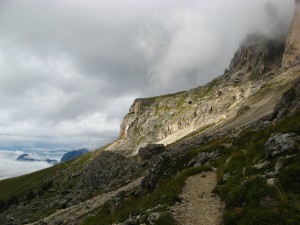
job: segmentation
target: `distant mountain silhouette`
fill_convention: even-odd
[[[87,149],[83,148],[81,149],[75,150],[65,153],[61,159],[61,162],[65,162],[73,159],[85,154],[89,152]]]
[[[41,160],[37,159],[29,158],[29,154],[23,154],[16,159],[17,161],[32,162],[46,162],[52,165],[58,164],[58,161],[54,159],[49,159]]]

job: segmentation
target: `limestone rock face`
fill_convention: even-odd
[[[234,128],[244,125],[249,124],[262,117],[272,113],[275,106],[285,91],[289,90],[293,82],[299,75],[299,68],[295,68],[292,72],[281,72],[281,66],[282,58],[284,51],[285,41],[272,39],[262,35],[254,34],[248,36],[242,44],[232,59],[229,69],[225,70],[225,73],[208,84],[186,91],[167,95],[148,98],[139,98],[135,100],[129,110],[129,112],[124,118],[120,127],[120,138],[106,149],[111,150],[119,151],[126,155],[133,155],[137,154],[140,148],[149,144],[161,144],[168,145],[186,136],[197,135],[200,133],[213,131],[213,129],[217,129],[230,121],[234,121]]]
[[[282,55],[284,51],[285,45],[284,41],[280,40],[271,39],[257,33],[247,36],[234,56],[232,60],[229,68],[229,72],[235,72],[241,70],[245,73],[249,72],[253,72],[253,76],[260,76],[270,71],[279,64],[281,63],[282,59]]]
[[[296,64],[300,62],[300,0],[295,0],[295,12],[291,27],[287,38],[285,51],[282,62],[282,66],[284,67],[288,67],[292,65]]]

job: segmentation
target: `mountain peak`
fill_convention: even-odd
[[[280,65],[282,59],[282,55],[284,51],[285,45],[284,41],[276,39],[271,38],[259,33],[254,33],[248,35],[243,41],[240,46],[238,50],[235,54],[230,64],[229,71],[226,72],[234,73],[239,71],[243,73],[247,73],[252,72],[255,76],[259,76],[268,72],[272,70]]]

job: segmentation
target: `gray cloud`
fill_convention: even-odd
[[[170,0],[161,1],[143,0],[110,1],[98,0],[51,0],[1,0],[0,5],[0,106],[0,147],[25,146],[33,147],[46,146],[63,146],[74,148],[86,146],[94,148],[116,138],[118,134],[119,125],[134,98],[156,95],[193,88],[197,84],[202,85],[223,72],[240,43],[249,32],[263,32],[267,35],[274,36],[285,34],[292,15],[294,0],[257,0],[253,1],[223,0],[198,1]]]

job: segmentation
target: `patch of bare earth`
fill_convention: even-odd
[[[173,207],[174,218],[177,220],[180,225],[217,225],[221,224],[222,213],[224,206],[218,196],[212,192],[216,184],[216,172],[207,172],[205,173],[199,174],[191,177],[187,179],[186,184],[181,195],[182,199],[181,203]]]

